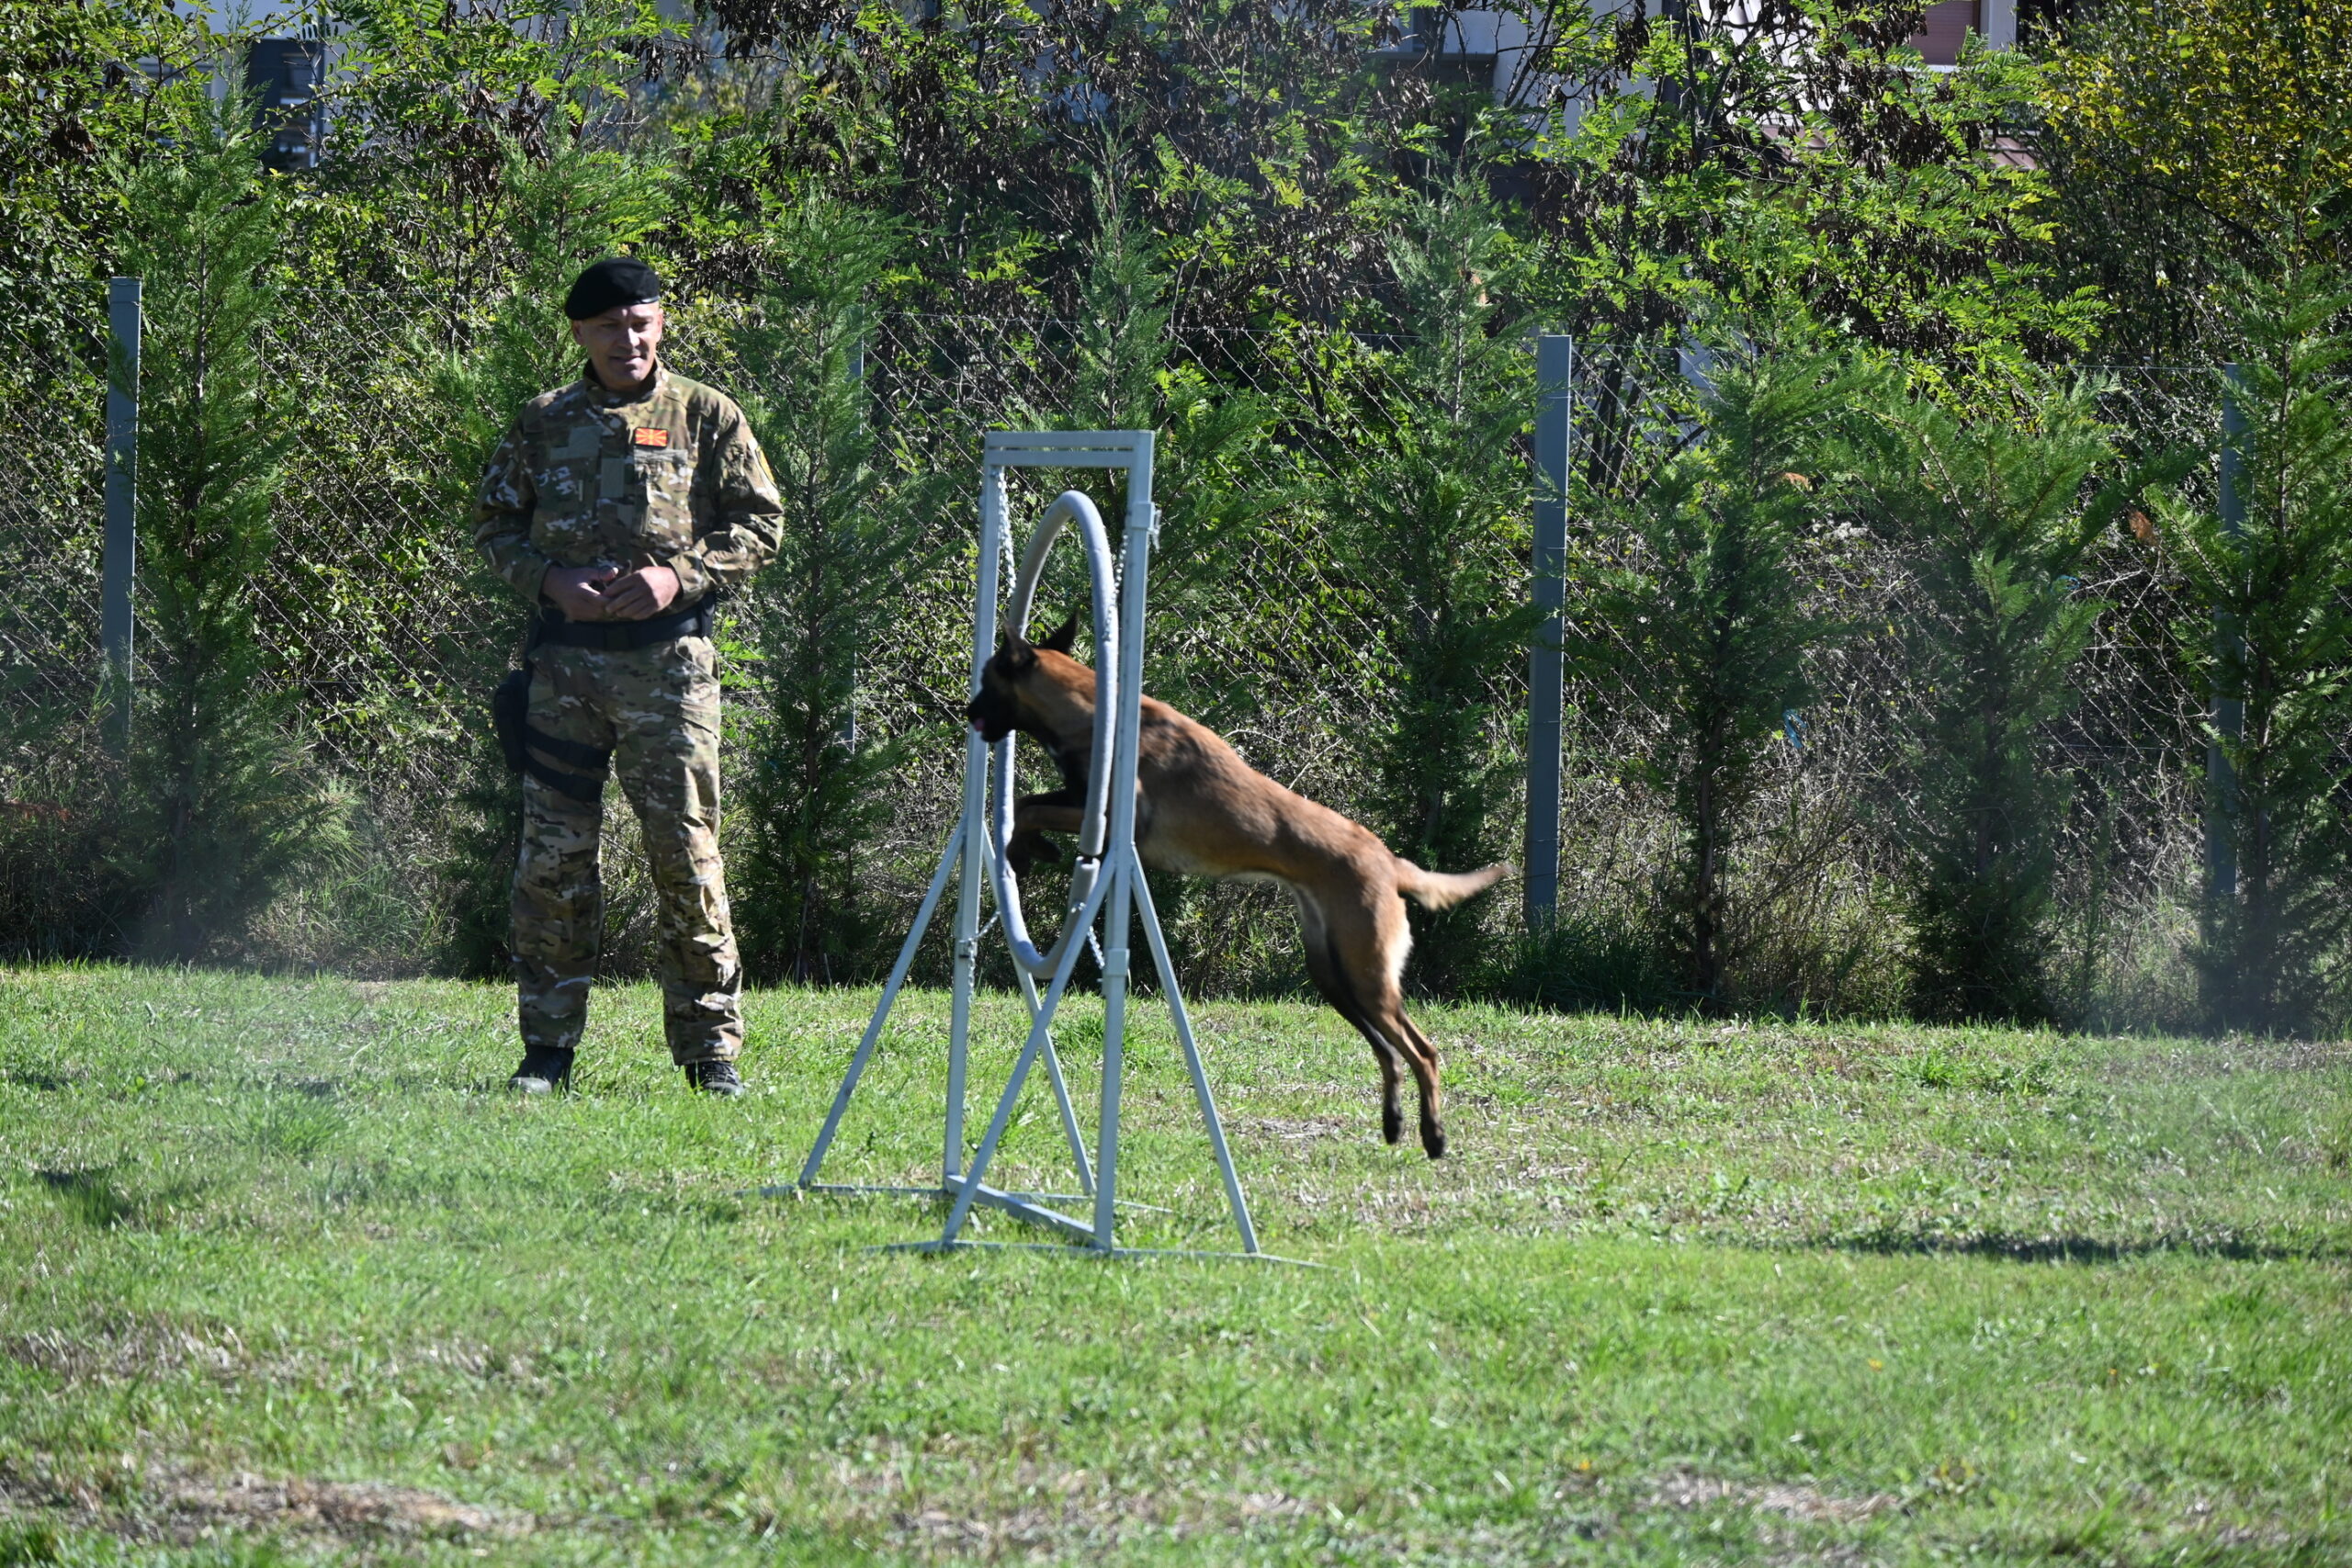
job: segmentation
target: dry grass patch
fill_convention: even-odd
[[[1656,1483],[1649,1501],[1653,1508],[1668,1507],[1685,1511],[1728,1506],[1808,1522],[1851,1523],[1905,1508],[1903,1500],[1889,1492],[1856,1497],[1829,1495],[1808,1485],[1793,1483],[1747,1483],[1684,1470],[1670,1472]]]
[[[531,1516],[461,1502],[431,1491],[366,1483],[353,1483],[292,1478],[274,1481],[246,1472],[222,1479],[182,1478],[164,1485],[152,1510],[117,1523],[121,1533],[159,1535],[184,1544],[220,1532],[320,1536],[353,1540],[515,1537],[530,1532],[536,1522]]]

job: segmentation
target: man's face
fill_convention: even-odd
[[[651,377],[663,331],[662,307],[658,302],[617,307],[595,317],[570,323],[573,337],[587,352],[599,381],[612,390],[622,391],[636,389]]]

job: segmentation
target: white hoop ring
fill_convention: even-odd
[[[1096,715],[1076,860],[1059,931],[1050,949],[1041,952],[1029,936],[1017,876],[1006,858],[1013,833],[1016,799],[1013,732],[995,744],[988,865],[1003,929],[1015,961],[1035,976],[1054,973],[1070,942],[1083,935],[1078,921],[1098,879],[1107,836],[1119,660],[1114,558],[1100,513],[1083,492],[1066,490],[1045,510],[1025,550],[1001,624],[1011,635],[1025,636],[1035,592],[1051,548],[1069,520],[1078,521],[1091,579]]]

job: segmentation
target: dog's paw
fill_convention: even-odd
[[[1060,848],[1051,840],[1035,834],[1017,834],[1007,847],[1006,862],[1016,876],[1026,876],[1034,867],[1058,865],[1065,859]]]

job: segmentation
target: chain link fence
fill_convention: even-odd
[[[1170,519],[1154,576],[1149,689],[1226,734],[1252,764],[1288,787],[1363,818],[1375,815],[1369,738],[1386,733],[1416,584],[1351,533],[1367,417],[1413,407],[1397,344],[1295,330],[1173,333],[1159,383],[1170,407],[1159,496]],[[300,689],[322,756],[371,802],[387,854],[425,864],[486,716],[481,677],[517,639],[521,607],[484,588],[432,395],[435,355],[463,354],[481,321],[435,300],[375,291],[291,295],[269,355],[289,394],[277,571],[254,591],[276,677]],[[928,571],[899,594],[887,637],[860,651],[856,726],[908,741],[888,783],[892,808],[864,859],[872,898],[910,910],[954,814],[967,665],[973,515],[981,434],[990,428],[1088,425],[1081,330],[1057,320],[890,315],[876,321],[860,364],[888,468],[905,479]],[[1921,611],[1898,553],[1830,530],[1810,546],[1808,581],[1854,634],[1816,656],[1814,705],[1788,717],[1770,795],[1743,844],[1744,962],[1750,993],[1860,1011],[1899,1007],[1900,934],[1889,914],[1904,750],[1917,701],[1902,634]],[[2064,860],[2065,986],[2075,1011],[2094,1015],[2166,965],[2194,874],[2201,700],[2184,672],[2179,632],[2193,616],[2144,522],[2102,543],[2075,589],[2101,604],[2097,641],[2077,670],[2080,703],[2047,737],[2048,758],[2075,783]],[[37,362],[0,411],[21,479],[0,494],[0,565],[20,590],[0,604],[0,696],[18,742],[40,715],[88,706],[97,687],[105,354],[103,293],[93,290],[89,338]],[[1660,727],[1642,689],[1571,681],[1564,738],[1560,908],[1565,919],[1636,931],[1674,847],[1670,822],[1624,767]],[[1606,556],[1603,501],[1630,493],[1691,426],[1690,385],[1673,355],[1579,354],[1577,365],[1567,615],[1577,616],[1578,572]],[[1289,916],[1263,888],[1188,889],[1166,912],[1203,990],[1289,986],[1298,972]],[[2207,370],[2122,367],[2096,372],[2127,446],[2212,451],[2218,437],[2218,378]],[[731,385],[728,326],[742,306],[709,300],[676,310],[669,359],[684,372]],[[1523,756],[1524,659],[1486,671],[1492,746]],[[1496,573],[1526,575],[1532,476],[1477,544]],[[736,769],[764,709],[757,661],[738,657],[729,678]],[[1243,396],[1261,408],[1246,440],[1219,445],[1188,427]],[[1070,551],[1041,600],[1041,616],[1081,606],[1078,563]],[[1495,800],[1497,847],[1515,854],[1523,795]],[[1519,903],[1504,896],[1486,916],[1498,942],[1517,933]],[[1034,516],[1055,477],[1023,476],[1015,505]],[[623,830],[614,869],[624,912],[631,854]],[[744,655],[741,604],[720,632]]]
[[[89,286],[77,314],[85,330],[63,340],[29,344],[30,359],[0,375],[0,438],[10,456],[11,481],[0,490],[0,571],[12,587],[0,606],[0,699],[10,712],[60,707],[86,713],[98,695],[102,665],[99,644],[107,349],[106,295],[103,286]]]

